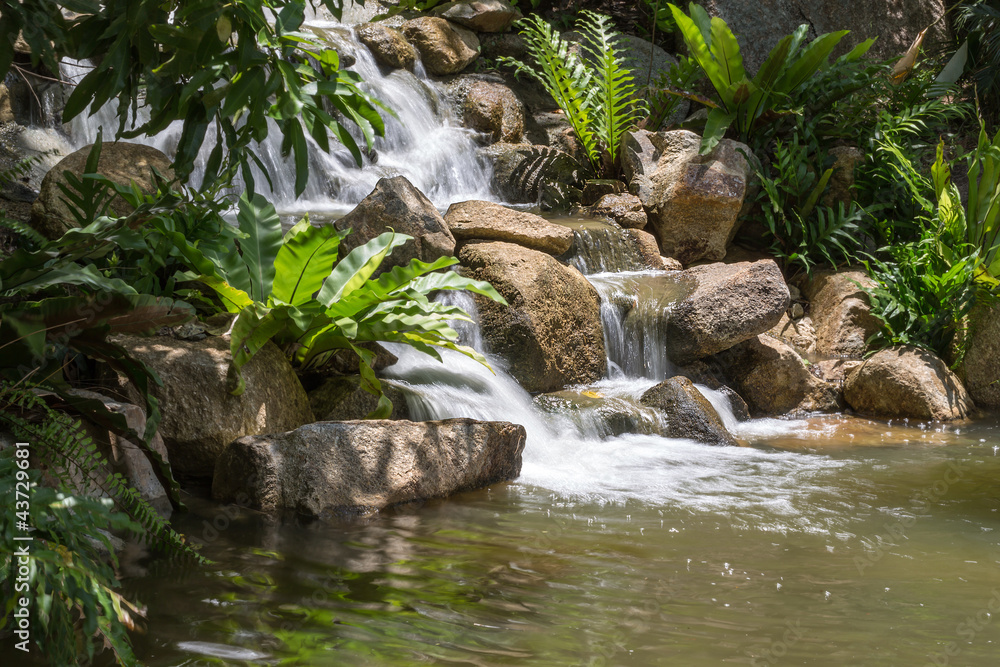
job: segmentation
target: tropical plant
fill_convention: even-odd
[[[308,136],[321,150],[330,150],[329,134],[348,148],[360,165],[363,154],[343,121],[354,126],[370,147],[375,135],[384,133],[379,103],[362,91],[358,74],[340,69],[339,55],[314,35],[303,30],[307,0],[223,1],[87,0],[59,3],[46,0],[2,1],[0,31],[5,36],[22,34],[30,47],[32,61],[58,73],[60,58],[98,59],[95,67],[77,83],[64,108],[64,123],[90,108],[91,114],[110,100],[118,100],[119,127],[115,136],[128,137],[158,134],[175,120],[183,122],[172,168],[181,182],[188,178],[207,136],[215,139],[205,164],[204,187],[227,181],[240,172],[249,188],[254,186],[251,164],[261,165],[253,146],[269,134],[269,123],[275,123],[283,137],[282,152],[294,156],[297,194],[304,190],[308,174]],[[14,57],[13,40],[0,39],[0,78],[7,74]],[[343,0],[308,0],[312,8],[321,5],[339,17]],[[139,116],[139,106],[151,111],[146,121]]]
[[[644,128],[651,131],[657,131],[661,129],[666,121],[672,117],[686,97],[691,97],[693,88],[704,76],[704,72],[693,58],[685,56],[680,56],[675,64],[662,74],[658,80],[646,89],[646,96],[649,100],[649,114],[644,123]]]
[[[849,31],[841,31],[821,35],[802,49],[810,25],[805,24],[778,42],[754,76],[750,79],[746,74],[739,45],[733,33],[721,18],[709,16],[701,6],[693,2],[689,6],[689,15],[674,5],[669,6],[691,55],[706,73],[718,96],[718,102],[696,95],[692,98],[710,107],[702,139],[701,152],[708,153],[733,125],[741,141],[747,142],[760,125],[770,122],[781,115],[796,112],[788,103],[788,97],[827,63],[830,54]],[[849,62],[856,60],[867,52],[875,40],[865,40],[843,57]]]
[[[957,4],[956,10],[955,27],[958,34],[965,37],[965,41],[961,44],[951,62],[957,73],[968,73],[976,84],[977,96],[983,105],[995,119],[1000,110],[997,100],[1000,95],[1000,3],[996,0],[966,0]],[[947,79],[954,80],[954,76],[949,77],[943,72]]]
[[[632,74],[625,67],[617,45],[621,35],[614,30],[610,18],[587,10],[582,10],[575,26],[583,36],[578,51],[555,31],[551,25],[535,14],[518,21],[527,51],[535,62],[532,67],[517,59],[504,57],[499,62],[515,67],[517,72],[525,72],[541,84],[563,111],[595,171],[602,173],[613,172],[617,167],[619,145],[622,135],[636,124],[643,115],[645,103],[637,96]]]
[[[413,258],[409,264],[375,276],[386,256],[413,237],[388,231],[339,258],[340,242],[349,232],[341,233],[331,226],[311,226],[307,216],[282,236],[280,221],[273,207],[260,195],[240,200],[238,224],[246,236],[240,243],[240,253],[230,255],[221,262],[212,262],[190,247],[183,249],[197,278],[216,291],[228,311],[237,315],[232,327],[231,391],[237,395],[244,390],[240,369],[272,338],[299,368],[321,367],[336,351],[346,349],[357,353],[364,388],[381,399],[374,416],[386,415],[391,407],[371,369],[372,353],[356,344],[369,341],[388,341],[408,344],[439,359],[436,347],[456,350],[485,364],[485,359],[473,349],[456,344],[459,336],[448,324],[448,320],[469,320],[462,309],[431,301],[427,295],[440,290],[468,290],[502,302],[502,297],[487,283],[464,278],[453,272],[437,272],[458,262],[450,256],[428,263]]]

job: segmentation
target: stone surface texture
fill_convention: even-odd
[[[550,222],[538,215],[509,208],[490,202],[471,200],[452,204],[444,216],[445,221],[457,241],[480,240],[509,242],[553,255],[560,255],[568,251],[573,244],[573,231],[567,226]]]

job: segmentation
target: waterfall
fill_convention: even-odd
[[[280,157],[281,135],[273,121],[267,139],[254,148],[269,172],[275,189],[270,196],[282,210],[347,212],[370,193],[380,178],[403,174],[441,210],[454,202],[470,199],[497,200],[490,188],[491,174],[489,165],[478,155],[475,132],[462,128],[446,96],[444,86],[429,79],[418,64],[415,74],[405,70],[383,71],[365,46],[356,40],[350,24],[312,18],[305,25],[341,53],[350,55],[357,61],[349,68],[363,77],[363,89],[396,114],[382,113],[386,126],[385,136],[376,138],[373,150],[365,155],[360,169],[347,149],[331,141],[331,153],[324,153],[310,139],[310,177],[304,194],[298,201],[294,195],[294,166],[292,160]],[[75,149],[91,144],[102,127],[105,141],[114,136],[118,128],[117,101],[110,102],[91,116],[80,114],[65,128]],[[178,120],[156,136],[133,139],[153,146],[170,156],[175,152],[182,126]],[[90,69],[88,63],[65,62],[62,77],[75,83]],[[204,163],[212,146],[207,140],[190,182],[201,183]],[[366,20],[371,12],[351,5],[345,9],[345,22]],[[139,125],[149,118],[149,111],[141,105],[137,111]],[[266,189],[266,181],[255,167],[258,189]],[[360,131],[348,126],[359,145],[364,145]],[[215,136],[210,128],[207,137]]]
[[[569,263],[585,275],[599,273],[643,270],[646,266],[632,241],[621,227],[609,223],[593,220],[561,221],[574,229],[573,255]]]

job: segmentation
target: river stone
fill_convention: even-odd
[[[908,418],[945,421],[968,418],[974,410],[974,403],[959,379],[940,358],[928,351],[911,346],[898,346],[877,352],[848,374],[844,383],[844,395],[848,404],[860,414],[883,418]]]
[[[948,3],[943,0],[870,0],[866,2],[845,2],[841,0],[767,0],[766,4],[743,0],[706,0],[701,3],[709,15],[719,17],[727,23],[738,39],[748,76],[753,76],[778,41],[802,24],[809,24],[808,40],[818,35],[846,29],[852,31],[841,41],[833,56],[839,56],[867,38],[877,38],[868,56],[874,61],[899,58],[908,48],[921,30],[929,28],[924,44],[952,42],[948,22],[942,19]]]
[[[640,229],[627,228],[623,230],[625,237],[631,241],[637,253],[641,258],[646,268],[654,270],[668,270],[666,265],[659,251],[655,238],[651,234]]]
[[[498,33],[507,30],[513,22],[521,17],[521,13],[505,0],[455,0],[434,8],[433,14],[440,17],[459,24],[474,31],[485,33]]]
[[[224,447],[238,437],[293,429],[314,420],[306,393],[284,354],[273,343],[267,343],[242,370],[247,389],[239,396],[234,396],[227,390],[227,374],[231,359],[229,338],[211,336],[199,341],[185,341],[166,336],[146,337],[117,336],[112,339],[123,346],[133,357],[147,365],[160,376],[162,387],[151,383],[151,392],[159,401],[163,417],[158,431],[169,451],[172,467],[176,472],[193,477],[210,477]],[[134,396],[135,390],[129,386],[125,391]],[[129,400],[138,402],[138,395]]]
[[[636,196],[626,193],[619,194],[607,194],[602,197],[590,208],[590,214],[594,217],[602,217],[613,221],[624,228],[643,229],[647,223],[647,216],[643,208],[641,200]]]
[[[312,423],[286,433],[239,438],[226,447],[215,473],[211,495],[220,502],[241,501],[253,508],[271,512],[285,509],[316,516],[374,511],[402,503],[443,497],[516,478],[520,474],[525,437],[524,427],[504,422],[481,422],[469,419],[452,419],[440,421],[418,422],[382,420]]]
[[[573,243],[574,235],[569,227],[550,222],[535,214],[514,210],[495,203],[474,200],[451,204],[444,218],[457,241],[477,240],[500,241],[517,244],[524,247],[554,255],[560,255],[568,251]]]
[[[874,283],[864,270],[848,269],[838,272],[827,270],[818,271],[802,287],[803,293],[810,303],[810,315],[816,328],[816,352],[821,354],[860,357],[867,352],[866,340],[881,328],[881,323],[871,312],[868,296],[858,285],[874,287]]]
[[[313,413],[319,421],[344,421],[365,419],[378,405],[378,399],[361,387],[360,375],[328,377],[319,387],[308,392],[309,402]],[[388,419],[409,419],[410,415],[407,402],[403,392],[382,380],[383,392],[393,405],[393,410]]]
[[[700,358],[720,352],[769,330],[779,322],[790,301],[789,293],[780,270],[773,260],[730,264],[716,263],[690,268],[683,272],[683,277],[694,282],[694,290],[672,308],[666,328],[667,352],[672,362],[683,365]]]
[[[811,317],[803,316],[797,319],[791,319],[787,313],[783,313],[779,322],[767,332],[772,336],[781,340],[791,345],[801,352],[808,354],[816,353],[816,332]],[[790,310],[795,310],[795,306],[802,307],[795,303]]]
[[[841,408],[840,393],[837,387],[814,376],[809,370],[800,356],[788,345],[770,336],[760,335],[743,342],[716,356],[725,373],[733,380],[737,392],[747,403],[753,414],[770,416],[819,412],[835,412]]]
[[[79,177],[83,177],[91,146],[87,146],[65,157],[52,168],[42,181],[39,195],[32,208],[32,226],[49,240],[58,238],[71,228],[80,226],[65,202],[65,195],[59,186],[68,184],[62,172],[68,171]],[[103,143],[97,171],[118,184],[127,186],[134,182],[147,194],[154,192],[153,170],[158,171],[165,179],[170,180],[174,177],[170,159],[160,151],[149,146],[124,142]],[[125,216],[135,210],[119,196],[115,196],[110,205],[111,214]]]
[[[405,38],[402,32],[381,23],[368,23],[357,27],[356,32],[357,39],[368,48],[377,62],[382,65],[391,68],[412,70],[415,64],[417,55],[415,49]]]
[[[727,430],[714,407],[700,392],[688,378],[676,376],[660,383],[644,393],[640,401],[643,405],[658,408],[666,413],[666,425],[661,433],[666,437],[691,439],[705,444],[738,446],[737,441]]]
[[[524,128],[524,112],[522,103],[508,87],[502,84],[483,81],[479,81],[471,85],[463,104],[463,115],[465,126],[490,136],[492,142],[518,143],[522,140]]]
[[[416,48],[428,73],[435,75],[445,75],[460,72],[477,59],[480,44],[477,36],[471,31],[438,17],[423,16],[405,22],[402,27],[403,34]]]
[[[493,187],[506,202],[540,204],[545,208],[568,208],[569,204],[580,199],[583,193],[570,185],[577,180],[580,164],[567,153],[547,146],[524,144],[497,143],[479,150],[481,155],[493,165]]]
[[[340,244],[342,256],[392,228],[397,233],[410,235],[412,239],[385,258],[377,275],[397,266],[407,266],[414,257],[428,263],[442,257],[455,255],[455,240],[443,218],[431,202],[403,176],[379,179],[374,190],[349,213],[334,224],[338,230],[354,230]]]
[[[722,260],[738,228],[738,217],[744,200],[751,171],[749,164],[740,151],[750,154],[750,149],[743,144],[724,138],[708,155],[698,155],[701,139],[697,134],[684,130],[655,133],[640,130],[626,133],[623,143],[623,166],[630,185],[630,191],[639,197],[648,215],[650,230],[656,235],[663,253],[676,258],[686,265],[698,259]]]
[[[596,290],[578,270],[561,264],[547,254],[512,244],[497,242],[479,242],[465,245],[459,254],[462,265],[468,269],[470,277],[490,282],[509,303],[505,306],[476,294],[483,334],[492,351],[505,357],[510,364],[510,372],[528,392],[555,392],[567,385],[592,383],[604,377],[607,366],[600,314],[600,299]]]
[[[1000,305],[976,304],[969,316],[969,322],[966,351],[960,369],[960,373],[970,395],[978,405],[994,409],[1000,408]]]
[[[582,204],[585,206],[593,206],[599,202],[605,195],[615,195],[622,194],[627,192],[627,187],[624,182],[616,179],[589,179],[584,182],[582,198]]]

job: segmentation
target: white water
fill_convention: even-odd
[[[474,133],[462,127],[454,117],[443,87],[427,78],[418,64],[416,74],[403,70],[383,72],[366,47],[357,42],[349,25],[315,19],[307,23],[341,52],[353,55],[357,61],[350,69],[362,75],[365,91],[383,103],[397,115],[382,112],[386,125],[385,137],[376,137],[373,153],[365,156],[360,169],[348,150],[331,140],[331,154],[322,152],[310,138],[310,178],[303,196],[297,200],[294,195],[294,167],[292,161],[280,155],[281,136],[275,124],[271,123],[269,137],[257,147],[257,153],[271,176],[274,188],[272,198],[283,211],[320,211],[347,212],[372,191],[380,178],[404,175],[439,208],[443,209],[452,203],[469,199],[496,200],[490,189],[490,166],[478,156]],[[117,102],[110,102],[91,116],[80,114],[65,128],[75,149],[91,144],[102,128],[105,141],[111,140],[118,128]],[[181,123],[177,121],[158,135],[129,140],[149,144],[172,156],[180,139]],[[203,173],[201,166],[214,144],[214,132],[210,129],[191,183],[200,184]],[[63,75],[67,80],[78,81],[88,70],[86,63],[65,63]],[[347,10],[344,21],[363,20],[364,12]],[[137,112],[139,125],[149,118],[149,111],[141,106]],[[256,168],[255,177],[259,189],[266,190],[266,181]],[[359,146],[365,145],[359,130],[349,127]]]

